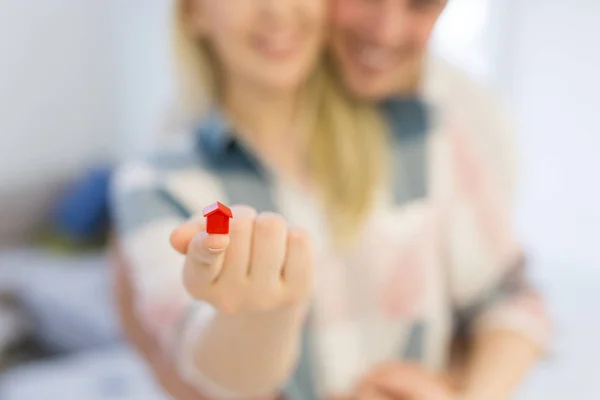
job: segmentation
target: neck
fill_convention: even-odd
[[[417,96],[421,93],[424,83],[425,69],[426,67],[425,60],[424,58],[419,61],[418,66],[415,70],[414,73],[407,77],[404,83],[404,87],[395,94],[400,97],[412,97]]]
[[[305,161],[308,148],[308,136],[306,130],[299,124],[304,122],[299,118],[300,102],[300,90],[286,91],[262,90],[258,88],[246,85],[235,85],[231,84],[225,86],[222,99],[225,109],[236,125],[236,132],[241,138],[246,140],[263,159],[282,173],[297,180],[305,179]]]
[[[236,84],[228,84],[225,89],[223,100],[225,108],[238,128],[238,133],[262,148],[267,148],[276,143],[288,142],[296,132],[292,130],[294,126],[298,108],[298,91],[290,91],[262,90],[248,85]]]

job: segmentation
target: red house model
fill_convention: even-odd
[[[233,217],[231,210],[220,202],[216,202],[204,208],[203,213],[207,219],[206,224],[206,232],[210,234],[229,234],[229,220]]]

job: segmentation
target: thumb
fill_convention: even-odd
[[[193,219],[182,224],[173,231],[170,236],[170,240],[171,246],[181,254],[186,254],[190,245],[191,241],[199,234],[205,230],[205,224],[201,221]]]
[[[229,235],[210,235],[205,232],[202,232],[195,236],[190,243],[184,265],[183,277],[184,285],[190,295],[198,299],[202,298],[204,288],[214,283],[222,268],[224,255],[229,243]]]
[[[230,237],[226,234],[209,234],[204,231],[198,234],[191,240],[187,250],[187,257],[203,267],[210,268],[222,258],[230,242]]]

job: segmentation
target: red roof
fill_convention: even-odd
[[[232,218],[232,213],[230,209],[226,206],[219,202],[216,202],[204,208],[203,211],[204,217],[208,217],[208,216],[216,213],[219,212],[226,216],[230,218]]]

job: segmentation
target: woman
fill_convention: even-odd
[[[182,1],[177,2],[176,46],[184,109],[201,122],[193,135],[185,137],[198,143],[165,149],[151,159],[124,164],[116,178],[114,198],[118,235],[136,285],[138,311],[150,330],[156,332],[165,351],[177,360],[181,373],[210,395],[269,395],[285,381],[293,368],[312,287],[313,260],[308,236],[303,230],[289,228],[282,216],[270,213],[257,214],[255,210],[270,211],[285,207],[286,220],[303,225],[302,205],[314,202],[327,209],[327,222],[335,231],[340,247],[367,212],[382,167],[383,131],[373,110],[349,102],[330,85],[326,71],[315,70],[322,45],[325,10],[325,0],[253,1]],[[235,208],[231,236],[199,236],[190,247],[195,249],[185,259],[171,250],[167,237],[183,220],[178,210],[196,214],[215,200],[250,205]],[[180,282],[181,268],[184,264],[185,292]],[[219,281],[218,290],[211,286],[213,280]],[[287,197],[277,203],[276,195]],[[249,275],[251,284],[241,280]]]
[[[300,350],[301,363],[287,391],[287,396],[342,396],[352,394],[355,382],[372,367],[391,359],[412,360],[432,370],[444,370],[451,336],[451,312],[473,310],[492,292],[503,271],[498,266],[519,263],[518,253],[493,190],[486,190],[487,170],[460,129],[446,130],[426,138],[396,124],[389,151],[374,111],[342,97],[323,70],[309,76],[319,48],[324,6],[319,2],[182,1],[178,3],[179,45],[185,88],[194,88],[185,96],[192,111],[200,110],[196,81],[211,71],[213,78],[201,84],[215,83],[208,104],[218,104],[218,111],[205,114],[198,130],[199,153],[174,152],[124,168],[117,183],[116,202],[123,250],[133,269],[141,314],[149,328],[158,333],[164,349],[178,360],[185,379],[213,397],[273,395],[288,381]],[[196,213],[215,199],[253,205],[254,209],[276,211],[305,231],[288,228],[282,216],[257,213],[248,207],[235,208],[231,236],[205,235],[202,220],[184,224],[172,234],[172,244],[185,258],[170,250],[166,239],[182,220],[175,210]],[[178,270],[182,265],[187,293],[202,303],[191,302],[180,286]],[[527,288],[515,298],[536,304]],[[389,103],[387,111],[395,115],[407,105]],[[489,327],[499,322],[493,313],[486,321]],[[318,246],[312,258],[309,236]],[[308,320],[305,302],[313,298]],[[316,275],[314,293],[311,297],[313,268]],[[306,341],[300,342],[302,327]]]

